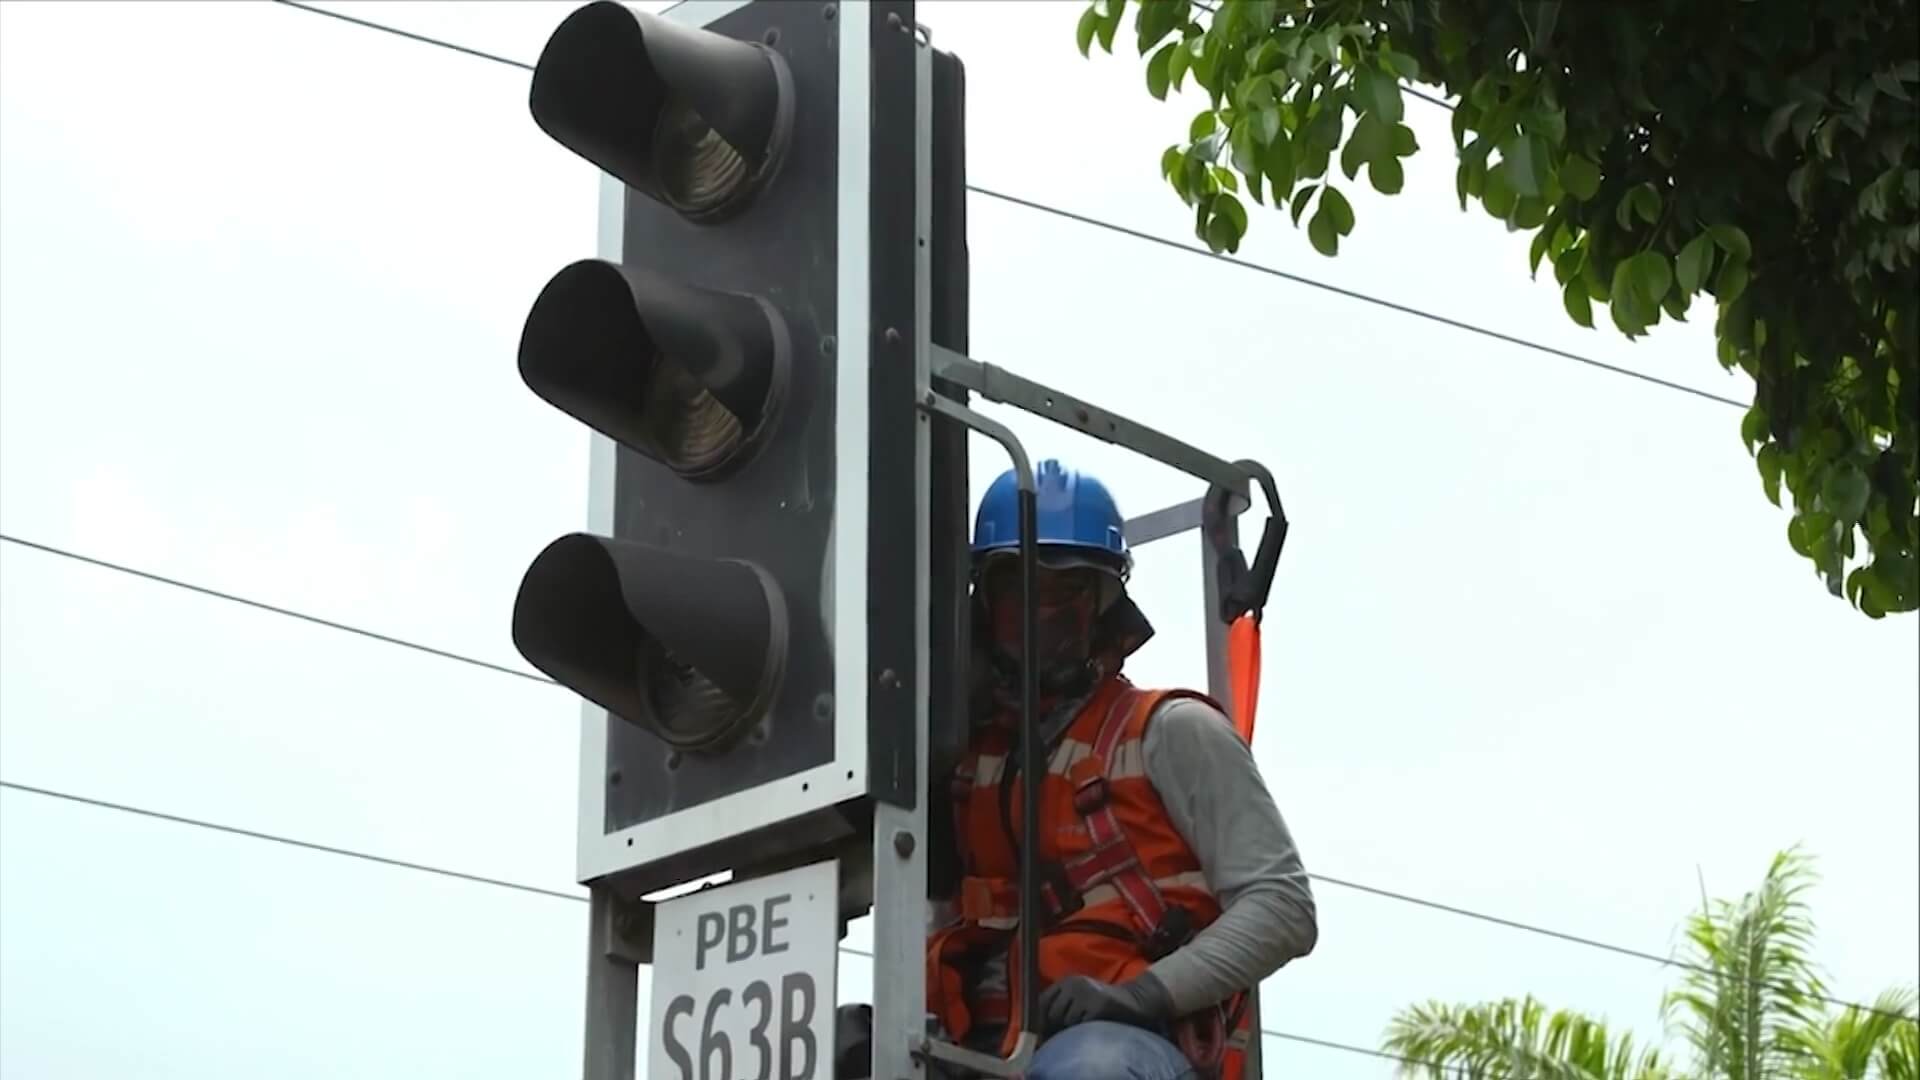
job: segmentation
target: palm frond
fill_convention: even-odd
[[[1687,921],[1688,961],[1695,966],[1663,1001],[1663,1013],[1692,1045],[1699,1073],[1727,1080],[1761,1080],[1790,1071],[1807,1053],[1798,1033],[1819,1025],[1823,1014],[1819,998],[1826,990],[1809,956],[1814,928],[1802,896],[1815,880],[1810,860],[1792,848],[1775,856],[1760,886],[1736,902],[1712,901]]]
[[[1573,1012],[1548,1010],[1542,1003],[1531,997],[1467,1006],[1431,1002],[1406,1009],[1394,1016],[1382,1048],[1414,1064],[1402,1064],[1399,1074],[1437,1080],[1459,1076],[1469,1080],[1667,1080],[1671,1076],[1655,1050],[1637,1050],[1629,1034],[1611,1035],[1604,1023]]]
[[[1895,1025],[1879,1048],[1880,1080],[1920,1080],[1920,1018],[1911,1017]]]
[[[1904,987],[1882,992],[1870,1009],[1852,1005],[1819,1023],[1787,1033],[1804,1057],[1795,1080],[1869,1080],[1874,1066],[1883,1056],[1883,1048],[1900,1030],[1915,1031],[1915,1020],[1908,1018],[1915,1006],[1915,992]]]

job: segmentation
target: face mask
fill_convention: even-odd
[[[1100,592],[1097,572],[1083,569],[1055,570],[1039,568],[1036,573],[1036,667],[1041,691],[1060,690],[1082,675],[1090,654]],[[1017,563],[1003,563],[990,573],[985,582],[994,665],[1016,687],[1020,674],[1023,605]]]

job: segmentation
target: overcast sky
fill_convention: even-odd
[[[1315,872],[1663,954],[1699,895],[1743,892],[1777,849],[1800,841],[1820,860],[1818,955],[1839,995],[1860,1000],[1915,976],[1920,899],[1916,619],[1871,622],[1825,594],[1764,498],[1730,406],[976,194],[970,201],[974,352],[1218,451],[1270,464],[1295,522],[1268,616],[1257,757]],[[0,531],[519,669],[508,617],[521,572],[544,543],[585,523],[585,430],[526,390],[512,366],[521,319],[548,276],[594,248],[597,174],[534,127],[524,71],[271,3],[8,3],[0,15]],[[564,1077],[579,1072],[585,906],[6,790],[0,794],[0,1074],[13,1078]],[[567,692],[0,542],[0,779],[580,894],[572,875],[579,705]],[[1153,103],[1135,58],[1081,60],[1072,42],[1080,4],[925,3],[921,20],[968,64],[971,181],[1183,242],[1191,216],[1158,179],[1158,152],[1182,135],[1194,102]],[[1708,316],[1636,344],[1569,324],[1550,286],[1526,277],[1526,239],[1455,203],[1446,112],[1408,104],[1421,145],[1400,198],[1347,184],[1360,224],[1336,261],[1318,257],[1282,215],[1258,211],[1243,258],[1739,400],[1749,387],[1714,364]],[[1320,948],[1268,982],[1266,1026],[1371,1047],[1399,1005],[1531,992],[1653,1035],[1670,972],[1645,962],[1322,883]],[[1135,591],[1162,633],[1130,670],[1148,684],[1203,682],[1196,539],[1144,548]],[[529,63],[572,3],[379,3],[325,5]],[[1131,515],[1199,494],[1195,481],[1040,422],[1011,418],[1032,449],[1104,471]],[[1391,1066],[1359,1055],[1271,1038],[1272,1075],[1384,1078]],[[846,958],[842,998],[866,997],[866,960]],[[1003,465],[978,443],[976,491]]]

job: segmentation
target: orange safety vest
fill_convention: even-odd
[[[1220,912],[1197,858],[1172,823],[1146,773],[1141,739],[1155,707],[1175,696],[1213,701],[1193,691],[1142,691],[1117,675],[1100,686],[1052,748],[1040,789],[1041,906],[1046,919],[1037,951],[1043,987],[1075,974],[1117,984],[1136,976],[1218,917]],[[964,1040],[975,1021],[1008,1025],[1000,1053],[1008,1054],[1021,1027],[1018,922],[1018,833],[1024,785],[1015,781],[1003,805],[999,786],[1017,734],[1000,726],[980,730],[954,773],[955,830],[963,876],[956,921],[932,933],[927,949],[927,1001],[952,1040]],[[1253,1020],[1243,992],[1216,1006],[1180,1019],[1172,1034],[1204,1080],[1239,1080]],[[964,999],[962,966],[981,949],[1005,950],[1007,991]]]

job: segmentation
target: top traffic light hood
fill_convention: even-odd
[[[559,142],[621,180],[698,222],[716,221],[737,212],[778,168],[791,135],[794,101],[792,78],[783,58],[771,48],[631,10],[614,0],[599,0],[574,12],[551,34],[532,75],[529,106],[536,123]]]

